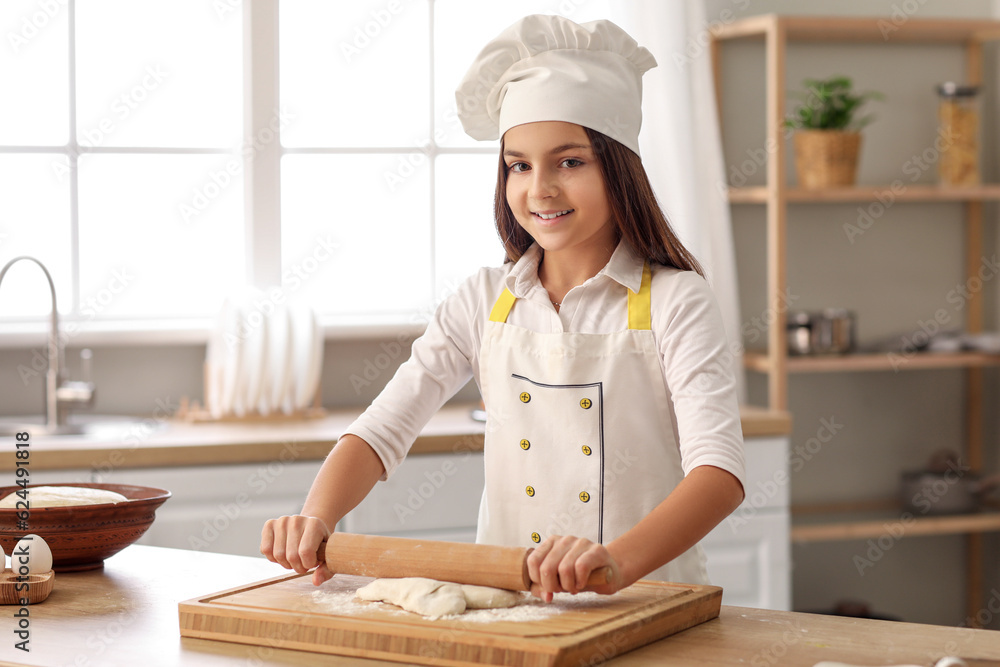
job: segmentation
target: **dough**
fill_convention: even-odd
[[[466,608],[471,609],[483,609],[506,608],[514,606],[521,600],[521,596],[518,592],[497,588],[472,585],[460,585],[466,600]]]
[[[388,602],[409,611],[433,618],[462,613],[466,608],[466,602],[460,585],[423,578],[400,578],[398,579],[377,579],[356,591],[356,596],[363,600]]]
[[[117,503],[129,500],[125,496],[112,491],[86,487],[58,486],[28,487],[28,499],[31,508],[74,506]],[[15,508],[17,502],[22,499],[15,493],[11,493],[0,500],[0,508]]]
[[[482,609],[511,607],[517,604],[521,597],[517,592],[483,586],[463,585],[415,577],[416,578],[378,579],[359,589],[355,594],[359,599],[371,601],[382,601],[397,605],[406,610],[432,618],[463,613],[467,609]]]

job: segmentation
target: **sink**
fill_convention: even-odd
[[[45,416],[38,415],[18,417],[0,417],[0,436],[9,436],[27,430],[35,438],[42,437],[83,436],[108,440],[122,439],[128,436],[141,437],[164,430],[167,425],[167,420],[118,415],[73,414],[68,417],[67,422],[53,429],[45,425]]]

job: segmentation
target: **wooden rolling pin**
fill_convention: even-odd
[[[318,556],[333,573],[385,578],[422,577],[458,583],[528,591],[531,586],[526,559],[531,549],[523,548],[340,533],[335,533],[320,545]],[[601,567],[590,574],[586,588],[603,584],[610,580],[610,567]]]

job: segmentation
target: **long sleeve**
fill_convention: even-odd
[[[735,377],[733,370],[734,355],[729,352],[720,311],[706,281],[694,272],[669,272],[660,273],[658,282],[654,277],[653,290],[654,298],[653,327],[659,330],[659,344],[665,380],[675,413],[677,433],[684,474],[701,465],[711,465],[730,472],[745,486],[745,470],[744,451]]]
[[[472,364],[478,353],[475,336],[479,275],[468,280],[439,306],[424,334],[413,343],[411,356],[398,370],[373,403],[346,431],[365,440],[382,460],[388,478],[403,459],[419,433],[436,411],[472,377]]]

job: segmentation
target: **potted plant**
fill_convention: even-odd
[[[793,136],[796,170],[800,187],[807,189],[854,185],[862,128],[873,120],[873,115],[859,116],[859,110],[870,99],[882,99],[882,94],[875,92],[853,93],[851,79],[843,76],[835,76],[827,79],[807,79],[803,81],[804,90],[797,94],[802,103],[785,122],[785,126],[797,130]]]

